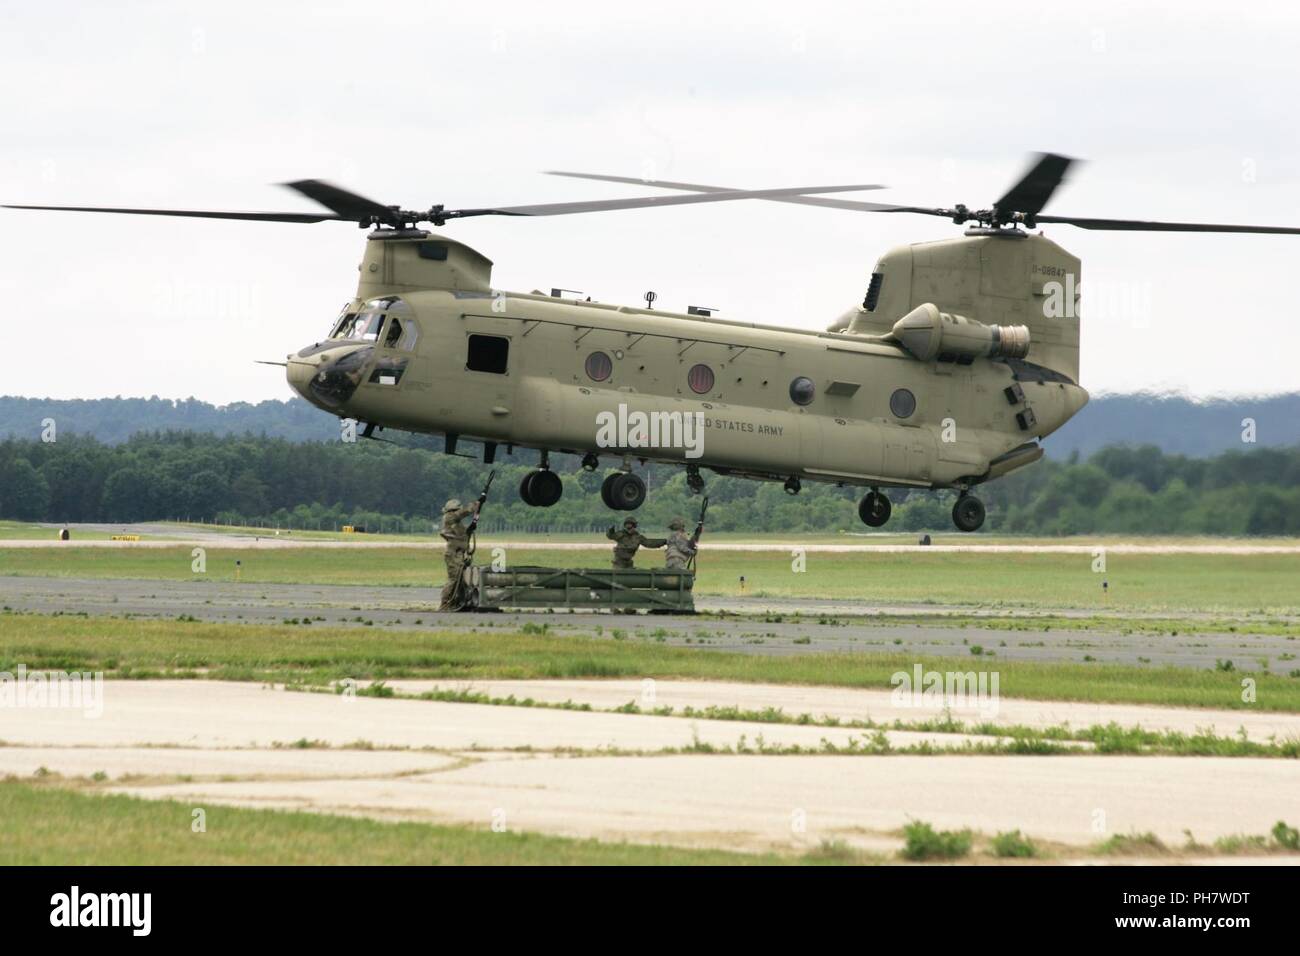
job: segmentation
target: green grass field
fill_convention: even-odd
[[[1241,674],[1208,670],[1099,663],[1053,663],[925,657],[908,654],[814,654],[774,657],[668,646],[647,638],[619,640],[548,633],[540,624],[531,634],[490,628],[429,632],[291,625],[265,625],[10,614],[0,615],[0,670],[12,670],[21,662],[31,669],[98,671],[121,677],[193,676],[322,684],[344,678],[681,678],[890,689],[890,676],[917,663],[938,671],[997,670],[1002,695],[1021,698],[1287,711],[1300,711],[1300,679],[1256,671],[1257,703],[1242,704]]]
[[[179,802],[148,800],[65,789],[55,785],[22,783],[11,779],[0,782],[0,865],[701,865],[833,862],[813,855],[801,858],[594,841],[420,823],[388,823],[365,819],[298,812],[205,806],[206,832],[192,832],[193,806]]]
[[[793,572],[790,555],[782,553],[704,551],[695,590],[702,595],[750,595],[1000,607],[1285,613],[1300,613],[1300,554],[1230,555],[1108,555],[1106,573],[1093,573],[1089,554],[875,553],[809,553],[804,573]],[[206,574],[194,574],[190,547],[169,548],[0,549],[0,575],[233,581],[238,560],[241,582],[415,586],[442,584],[442,557],[429,548],[334,549],[330,548],[250,549],[206,548]],[[609,561],[608,548],[558,552],[510,547],[504,556],[510,565],[605,567]],[[491,561],[491,543],[480,545],[480,561]],[[657,551],[640,559],[641,566],[657,566]],[[1108,581],[1109,593],[1103,598],[1102,580]]]

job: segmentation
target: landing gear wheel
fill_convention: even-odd
[[[891,503],[885,495],[877,491],[871,491],[862,498],[858,507],[859,516],[864,523],[871,527],[881,527],[889,520],[892,510]]]
[[[524,503],[530,506],[536,506],[537,503],[532,494],[532,481],[539,472],[528,472],[521,480],[519,487],[519,496]]]
[[[792,476],[785,481],[783,486],[786,493],[792,496],[799,494],[801,490],[801,483],[799,478]]]
[[[615,475],[614,480],[610,483],[609,498],[614,510],[634,511],[642,505],[646,496],[646,487],[644,481],[637,475],[630,473]]]
[[[539,470],[530,473],[527,490],[531,499],[528,503],[540,507],[551,507],[559,501],[563,493],[563,483],[559,476],[550,470]]]
[[[600,493],[602,501],[606,507],[612,510],[618,510],[618,507],[611,495],[611,492],[614,481],[622,476],[616,473],[612,473],[605,478],[602,484]]]
[[[985,507],[979,499],[971,495],[962,493],[952,508],[952,517],[955,525],[961,532],[972,532],[978,530],[982,525],[985,519]]]

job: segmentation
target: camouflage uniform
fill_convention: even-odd
[[[607,532],[607,538],[615,542],[614,554],[612,565],[613,569],[632,569],[634,556],[640,547],[655,548],[665,547],[667,539],[654,539],[645,537],[637,531],[635,518],[625,520],[623,530],[617,530],[612,526]]]
[[[671,533],[667,541],[666,562],[666,568],[676,570],[687,570],[691,559],[697,551],[697,545],[685,530],[685,523],[681,518],[673,520],[670,524]]]
[[[440,535],[446,542],[444,557],[447,575],[447,582],[441,591],[441,609],[450,609],[450,603],[453,597],[464,567],[469,541],[467,528],[461,522],[477,513],[477,504],[473,503],[467,507],[462,507],[459,499],[451,499],[444,505]]]

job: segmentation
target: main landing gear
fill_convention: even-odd
[[[958,530],[965,532],[972,532],[978,530],[982,525],[985,519],[985,508],[983,504],[978,498],[963,491],[958,498],[952,509],[952,515],[953,521]]]
[[[885,495],[874,489],[862,498],[858,507],[859,516],[864,523],[871,527],[881,527],[889,520],[892,510],[891,503]]]
[[[519,489],[520,498],[528,505],[536,507],[552,507],[562,498],[563,486],[561,478],[549,469],[548,456],[544,453],[538,469],[527,474],[521,481]]]
[[[605,505],[612,510],[632,511],[640,507],[645,501],[647,490],[644,481],[636,474],[628,472],[610,474],[604,481],[601,488],[601,498]]]

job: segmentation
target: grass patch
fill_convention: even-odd
[[[949,860],[963,857],[969,854],[973,841],[973,835],[969,829],[954,831],[937,831],[928,823],[920,821],[912,821],[905,826],[903,832],[905,843],[900,853],[903,858],[914,861],[935,860]]]
[[[193,833],[193,806],[184,802],[81,793],[53,786],[7,780],[0,783],[0,865],[684,865],[760,864],[852,862],[815,853],[806,858],[614,843],[421,823],[388,823],[358,818],[288,811],[206,806],[206,832]]]
[[[387,630],[378,635],[361,629],[283,625],[5,614],[0,635],[0,671],[17,668],[98,671],[120,678],[195,676],[237,680],[274,681],[322,685],[348,678],[379,681],[396,678],[493,679],[654,677],[891,689],[890,676],[899,671],[910,672],[917,663],[936,671],[967,672],[977,665],[969,658],[928,658],[899,653],[832,653],[774,657],[588,637],[497,631],[426,632]],[[1300,681],[1276,674],[1255,674],[1259,703],[1242,704],[1239,675],[1217,671],[1141,665],[998,660],[1002,696],[1050,700],[1133,703],[1249,710],[1300,711]]]
[[[1017,829],[997,834],[990,842],[990,847],[994,855],[1000,858],[1034,858],[1041,855],[1036,844]]]
[[[1096,847],[1096,852],[1102,855],[1119,856],[1145,856],[1168,855],[1171,850],[1153,833],[1115,834]]]

